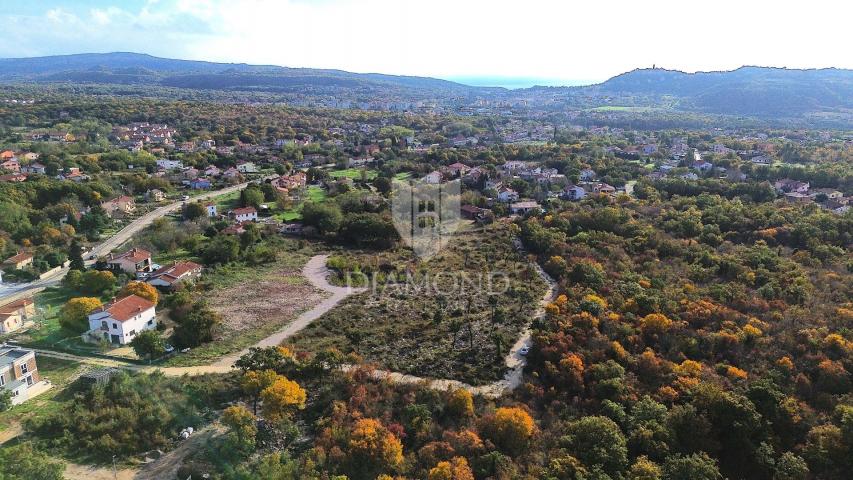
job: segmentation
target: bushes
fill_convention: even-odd
[[[212,406],[210,397],[200,394],[196,386],[205,382],[205,378],[183,379],[166,378],[161,373],[132,375],[122,372],[115,376],[105,385],[92,387],[89,391],[77,393],[66,408],[44,417],[37,417],[24,424],[27,430],[38,437],[45,447],[76,457],[89,458],[100,461],[108,461],[113,454],[124,456],[132,455],[158,448],[165,448],[181,429],[188,426],[199,427],[204,419],[202,414],[203,408]]]

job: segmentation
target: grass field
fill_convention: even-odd
[[[351,272],[354,277],[375,272],[377,290],[351,297],[312,324],[291,340],[296,347],[313,351],[334,347],[346,353],[354,352],[386,369],[428,377],[447,378],[478,384],[502,378],[505,369],[503,358],[531,317],[546,286],[524,258],[514,250],[508,230],[503,229],[486,233],[472,232],[458,235],[450,245],[426,263],[417,261],[408,249],[389,252],[342,252],[330,261],[342,277]],[[495,275],[489,288],[489,273]]]
[[[329,172],[330,177],[335,178],[340,178],[344,177],[351,178],[355,180],[358,180],[364,177],[368,180],[374,179],[378,174],[377,170],[364,168],[350,168],[342,170],[334,170]]]

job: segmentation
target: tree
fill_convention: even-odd
[[[280,375],[272,384],[261,392],[262,410],[265,418],[273,422],[277,423],[290,417],[295,409],[300,409],[304,408],[306,399],[306,392],[295,382],[290,380]]]
[[[132,295],[138,296],[148,300],[156,304],[159,298],[159,294],[155,287],[147,283],[138,281],[131,281],[124,286],[117,295],[118,298],[123,298]]]
[[[249,370],[244,373],[240,380],[241,391],[252,399],[253,413],[257,416],[257,404],[263,391],[274,384],[277,379],[281,378],[274,370],[265,370],[259,371]]]
[[[217,235],[207,246],[202,253],[202,258],[205,264],[211,265],[216,264],[225,264],[239,259],[240,247],[239,242],[233,236],[227,235]]]
[[[535,425],[531,416],[523,409],[519,407],[503,407],[497,409],[494,415],[484,419],[483,431],[498,447],[512,455],[519,455],[526,449],[535,432]]]
[[[78,241],[75,238],[71,243],[69,250],[68,257],[70,261],[69,268],[73,271],[77,271],[81,272],[85,271],[85,265],[84,261],[82,257],[82,249]]]
[[[397,234],[393,225],[389,219],[377,213],[358,213],[348,215],[344,218],[340,226],[339,235],[342,240],[353,244],[369,246],[375,248],[389,248],[397,240]]]
[[[632,480],[661,480],[662,476],[662,470],[657,464],[651,461],[646,456],[640,456],[630,468],[627,479]]]
[[[150,358],[148,359],[158,358],[165,353],[165,342],[160,332],[153,330],[144,330],[136,335],[131,341],[130,344],[133,348],[136,354],[141,358]]]
[[[561,439],[567,449],[571,452],[587,467],[592,468],[596,467],[613,477],[627,466],[627,445],[626,440],[619,427],[614,421],[606,417],[598,416],[588,416],[571,423],[566,436]]]
[[[461,418],[467,418],[474,415],[473,397],[470,392],[462,388],[459,388],[452,392],[448,401],[448,410],[453,414]]]
[[[775,469],[774,480],[806,480],[809,476],[809,469],[806,461],[802,458],[791,452],[786,452],[776,461]]]
[[[222,323],[219,314],[203,304],[198,303],[193,305],[189,312],[179,320],[174,332],[174,340],[177,346],[181,348],[190,347],[196,347],[204,343],[212,341],[218,327]]]
[[[673,322],[663,314],[656,313],[652,313],[643,317],[640,322],[640,328],[647,334],[660,334],[664,333],[671,328]]]
[[[185,219],[190,220],[195,220],[206,216],[207,212],[206,208],[199,202],[193,202],[186,204],[183,210],[183,215]]]
[[[83,274],[80,270],[70,270],[65,276],[62,280],[62,285],[72,290],[79,290],[80,286],[82,282]]]
[[[228,436],[226,442],[229,451],[234,451],[243,456],[251,454],[255,450],[256,438],[258,432],[255,416],[244,407],[238,405],[226,408],[223,412],[221,419],[222,422],[229,430]]]
[[[116,283],[116,279],[113,273],[109,271],[91,270],[84,273],[81,278],[79,290],[83,293],[93,295],[102,295],[112,289]]]
[[[76,297],[69,300],[62,308],[59,315],[59,322],[62,327],[70,332],[79,333],[89,330],[88,315],[93,311],[103,305],[100,299],[92,297]]]
[[[319,203],[313,202],[306,202],[303,206],[302,216],[304,225],[315,227],[320,234],[332,234],[337,232],[340,227],[343,217],[342,213],[337,205],[330,202]]]
[[[704,452],[700,452],[695,454],[684,456],[676,456],[667,458],[663,468],[665,480],[719,480],[723,478],[718,469],[715,460],[711,458]]]
[[[467,460],[463,457],[455,457],[449,461],[440,462],[433,468],[429,471],[428,480],[474,480],[474,476],[468,464]]]
[[[240,198],[240,202],[243,207],[249,207],[249,206],[257,208],[263,203],[265,198],[263,192],[259,188],[255,187],[247,187],[241,191]]]
[[[53,456],[35,450],[29,442],[0,449],[0,479],[5,480],[62,480],[64,476],[65,465]]]
[[[348,450],[350,454],[350,461],[353,470],[364,472],[364,476],[373,478],[369,473],[392,469],[402,464],[403,460],[402,444],[398,438],[376,419],[364,418],[356,421],[349,438],[348,445]]]
[[[12,402],[11,391],[4,389],[0,389],[0,412],[3,412],[7,410],[12,407]]]
[[[251,371],[256,371],[271,370],[277,373],[286,375],[296,362],[292,352],[288,349],[284,347],[267,347],[263,348],[251,347],[248,353],[244,354],[235,362],[234,366],[240,369],[244,372]]]

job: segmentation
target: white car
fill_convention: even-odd
[[[522,356],[525,356],[529,354],[530,348],[529,346],[523,346],[519,351],[518,353]]]

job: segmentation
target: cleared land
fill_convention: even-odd
[[[364,279],[362,273],[375,280],[376,288],[349,298],[339,306],[311,324],[289,342],[300,348],[315,350],[334,347],[346,352],[355,352],[384,369],[426,377],[455,379],[475,385],[501,379],[506,371],[504,357],[531,319],[546,288],[545,283],[522,255],[515,251],[508,230],[501,228],[486,233],[472,232],[459,235],[446,249],[426,263],[418,262],[409,250],[402,249],[392,252],[349,252],[330,258],[330,264],[338,273],[337,283],[346,284],[347,271],[352,279]]]

